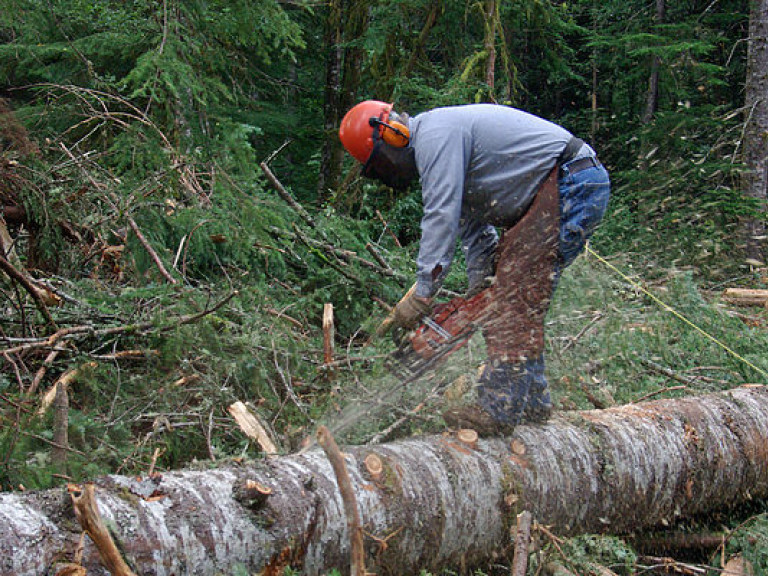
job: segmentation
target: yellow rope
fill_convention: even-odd
[[[587,253],[594,257],[603,264],[609,268],[624,280],[639,290],[663,308],[707,338],[736,358],[762,375],[768,377],[768,372],[757,366],[742,356],[727,345],[698,326],[642,286],[594,251],[588,244],[585,249]]]

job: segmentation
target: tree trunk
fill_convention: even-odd
[[[344,63],[339,105],[340,105],[340,119],[357,101],[357,95],[361,82],[362,66],[365,53],[361,41],[368,27],[370,4],[365,0],[346,0],[345,9],[344,42],[349,46],[344,49]]]
[[[324,109],[324,140],[318,184],[318,191],[321,199],[328,199],[340,184],[344,151],[338,138],[337,131],[342,118],[355,102],[357,90],[360,84],[361,65],[364,54],[363,49],[357,45],[367,28],[369,4],[361,0],[332,0],[329,4],[329,11],[326,23],[325,42],[328,54],[326,62],[326,79]]]
[[[466,444],[449,434],[416,438],[378,446],[348,448],[344,457],[366,538],[366,567],[376,574],[412,574],[448,566],[475,566],[509,550],[509,531],[519,511],[529,510],[535,519],[561,535],[607,531],[613,534],[637,531],[768,495],[768,388],[751,386],[703,397],[649,402],[599,411],[562,413],[545,426],[520,426],[512,438],[482,440]],[[99,479],[96,492],[100,513],[131,568],[141,575],[233,573],[237,568],[273,575],[289,564],[310,576],[349,566],[350,541],[343,504],[330,464],[320,449],[303,454],[269,458],[263,461],[205,470],[176,472],[143,480],[116,476]],[[0,494],[0,574],[35,575],[45,573],[55,561],[70,562],[80,534],[68,496],[61,488],[35,493]],[[105,574],[87,537],[83,559],[90,575]]]
[[[642,123],[646,124],[651,121],[658,108],[659,90],[659,76],[661,60],[658,55],[652,55],[651,67],[645,110],[642,117]],[[665,16],[665,6],[666,0],[656,0],[656,21],[657,27],[664,23]]]
[[[324,138],[320,169],[318,177],[318,193],[321,198],[327,196],[329,190],[335,189],[339,179],[343,151],[336,135],[342,115],[340,108],[341,81],[343,62],[343,21],[342,0],[330,0],[328,4],[328,11],[325,22],[324,42],[326,53],[326,73],[324,95]]]
[[[744,139],[744,160],[747,168],[744,174],[744,192],[746,196],[757,201],[761,213],[765,211],[765,204],[768,199],[768,0],[753,0],[750,17],[748,59],[746,81],[746,105],[747,115]],[[747,258],[764,263],[766,258],[765,248],[766,228],[764,220],[759,215],[748,219],[745,223],[745,250]]]
[[[442,0],[434,0],[432,6],[421,31],[414,44],[408,61],[399,75],[403,78],[409,78],[419,57],[422,52],[431,31],[434,26],[441,11],[442,5]]]
[[[485,0],[484,6],[485,24],[485,36],[484,45],[487,57],[486,64],[485,80],[488,88],[488,93],[490,100],[495,102],[495,79],[496,57],[496,26],[497,22],[496,15],[496,0]]]

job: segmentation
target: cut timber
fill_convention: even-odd
[[[509,528],[518,513],[527,509],[536,521],[558,535],[601,532],[628,533],[768,496],[768,389],[755,385],[712,395],[649,402],[597,411],[561,413],[544,426],[519,426],[512,438],[480,439],[472,450],[449,435],[418,437],[378,446],[344,447],[344,459],[365,534],[365,568],[377,574],[414,574],[423,569],[435,572],[444,567],[478,566],[510,550]],[[168,473],[154,479],[152,500],[131,496],[140,488],[134,478],[111,476],[96,480],[100,511],[128,565],[141,575],[257,573],[279,565],[290,565],[310,576],[350,565],[350,538],[342,500],[329,460],[319,448],[299,455],[275,456],[248,465],[235,463],[212,469]],[[0,494],[0,574],[33,575],[46,573],[54,562],[71,562],[80,535],[70,501],[62,489],[36,492]],[[233,496],[234,489],[250,480],[272,491],[258,506],[250,507]],[[91,576],[105,574],[92,543],[86,539],[82,562]],[[384,465],[380,480],[373,483],[364,461],[375,453]],[[512,439],[517,439],[526,450],[511,451]]]
[[[725,301],[738,306],[764,306],[768,307],[768,290],[762,289],[751,289],[727,288],[722,295]]]
[[[334,313],[333,304],[328,303],[324,304],[322,323],[323,339],[324,361],[324,367],[327,371],[326,377],[331,377],[333,372],[332,366],[334,359],[334,340],[335,336],[334,317]]]
[[[250,411],[244,403],[238,401],[228,406],[228,411],[235,420],[242,431],[250,438],[256,441],[264,452],[269,455],[276,454],[278,451],[275,444],[270,437],[265,428],[259,421],[257,417]]]

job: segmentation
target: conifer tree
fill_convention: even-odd
[[[746,127],[744,135],[744,153],[746,168],[744,179],[744,193],[758,204],[758,214],[749,218],[745,223],[746,241],[746,257],[764,267],[766,260],[766,229],[765,216],[768,199],[768,77],[765,72],[768,68],[768,0],[753,0],[750,14],[748,64],[746,82]]]

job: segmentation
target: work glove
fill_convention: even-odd
[[[396,305],[393,311],[393,325],[398,328],[409,329],[416,327],[421,319],[431,313],[432,307],[431,299],[419,297],[412,294],[408,294]]]

